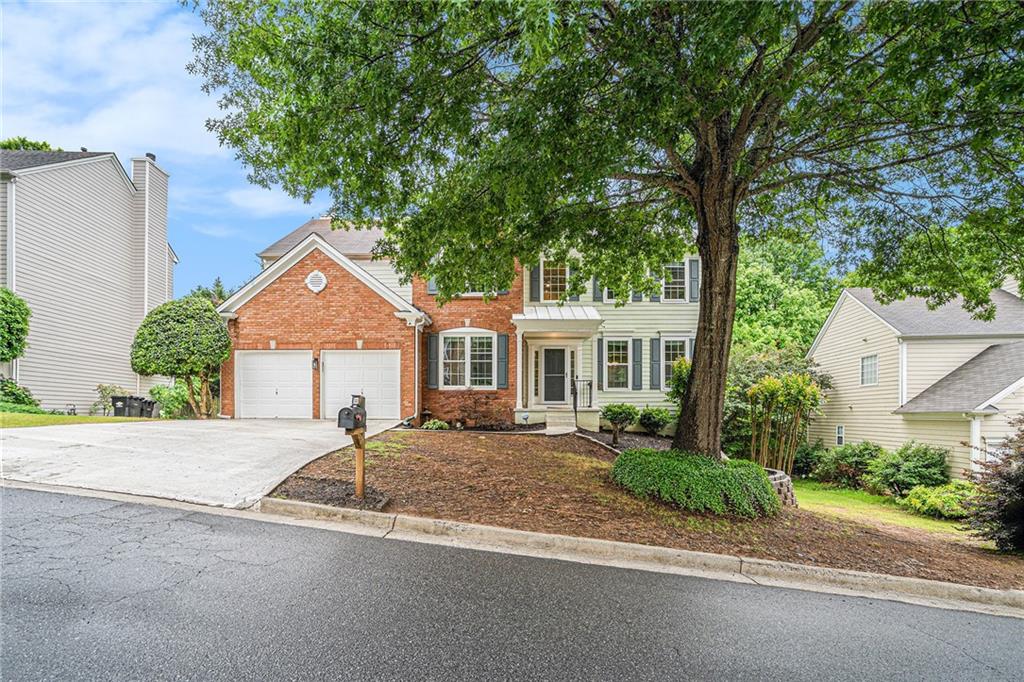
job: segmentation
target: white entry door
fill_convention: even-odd
[[[340,408],[351,405],[351,395],[360,393],[365,396],[368,419],[384,418],[399,419],[406,415],[401,414],[401,390],[400,371],[401,355],[399,350],[335,350],[321,352],[321,391],[323,395],[323,419],[336,419]]]
[[[236,351],[236,383],[237,415],[242,418],[312,418],[313,393],[312,382],[312,351]]]

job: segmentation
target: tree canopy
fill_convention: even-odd
[[[956,235],[960,243],[1000,238],[1019,252],[1024,100],[1024,15],[1017,2],[866,2],[692,3],[547,0],[538,2],[302,3],[211,0],[201,12],[210,32],[196,38],[193,71],[203,76],[206,91],[219,94],[224,116],[209,125],[251,170],[251,179],[308,199],[321,190],[330,191],[339,220],[383,224],[389,237],[379,248],[403,273],[433,277],[443,298],[463,290],[468,281],[495,291],[510,285],[516,261],[534,265],[543,251],[572,264],[571,294],[594,274],[612,289],[650,291],[664,264],[695,247],[702,260],[701,310],[693,361],[675,446],[717,456],[735,303],[739,234],[797,230],[825,238],[888,295],[968,296],[968,304],[983,309],[988,293],[968,283],[1022,272],[1019,257],[951,264],[961,251],[929,235]],[[911,262],[921,277],[910,283],[894,266]],[[962,278],[940,276],[949,266],[969,270]]]
[[[31,140],[23,136],[16,136],[0,140],[0,149],[11,150],[26,150],[49,151],[64,151],[60,148],[53,148],[48,142]]]
[[[188,391],[190,404],[197,417],[204,418],[210,415],[212,408],[210,381],[230,355],[231,341],[225,324],[209,299],[199,296],[187,296],[160,305],[149,312],[137,331],[131,350],[131,364],[134,371],[143,376],[160,375],[183,379]],[[199,382],[199,396],[195,395],[194,378]]]
[[[0,287],[0,362],[9,362],[22,356],[26,348],[31,312],[26,302],[6,287]]]
[[[216,308],[234,293],[234,290],[229,290],[223,283],[220,277],[216,277],[210,286],[202,285],[197,285],[189,292],[188,296],[199,296],[208,299]]]

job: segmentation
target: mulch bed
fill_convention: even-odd
[[[633,497],[611,481],[609,472],[615,453],[577,436],[512,435],[391,431],[367,441],[367,482],[392,496],[384,511],[542,532],[588,537],[939,580],[997,588],[1024,588],[1024,557],[1000,555],[965,538],[893,526],[865,525],[788,507],[775,519],[750,520],[683,513],[673,507]],[[331,505],[335,487],[348,486],[353,477],[352,449],[343,449],[312,462],[280,485],[272,495]]]
[[[641,433],[626,432],[620,433],[618,445],[612,445],[612,433],[608,431],[602,431],[598,432],[585,430],[579,430],[584,434],[620,451],[638,448],[648,448],[658,450],[667,450],[671,448],[672,437],[663,436],[653,436]]]

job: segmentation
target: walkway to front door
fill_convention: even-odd
[[[543,348],[543,403],[566,403],[566,348]]]

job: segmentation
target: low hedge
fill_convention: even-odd
[[[637,496],[646,499],[656,499],[678,506],[687,511],[702,513],[730,514],[752,518],[775,515],[781,510],[781,503],[763,469],[754,462],[747,460],[730,460],[719,462],[697,454],[669,450],[633,449],[624,452],[616,458],[612,470],[613,480]]]
[[[46,414],[47,411],[36,406],[0,401],[0,413],[16,413],[39,414]]]
[[[920,485],[913,487],[905,497],[898,500],[898,504],[916,513],[926,516],[943,519],[964,519],[968,514],[968,502],[977,496],[977,486],[971,482],[959,480],[955,480],[943,485],[933,486]]]

